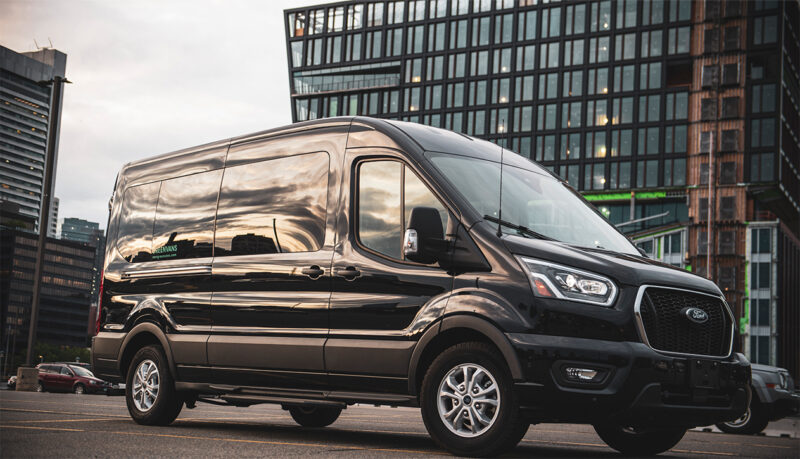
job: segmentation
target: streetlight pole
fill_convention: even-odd
[[[26,358],[26,366],[33,366],[33,348],[36,336],[44,258],[53,188],[60,124],[60,117],[63,85],[70,82],[63,76],[54,76],[51,80],[38,82],[42,85],[51,85],[51,100],[49,114],[48,134],[44,174],[44,185],[41,197],[41,207],[33,284],[29,330]]]

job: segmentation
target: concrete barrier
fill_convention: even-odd
[[[16,391],[35,391],[39,383],[38,376],[40,371],[36,368],[26,367],[19,367],[17,372]]]

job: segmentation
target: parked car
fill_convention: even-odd
[[[51,363],[43,363],[36,366],[39,370],[39,383],[37,387],[37,391],[67,392],[73,392],[77,394],[105,392],[111,387],[110,383],[97,378],[88,370],[80,366],[75,366],[71,364]]]
[[[15,390],[17,377],[18,376],[14,375],[10,377],[7,382],[7,388],[10,390]]]
[[[331,424],[350,403],[420,406],[427,431],[438,444],[457,455],[494,455],[514,448],[532,423],[567,422],[592,424],[605,443],[626,454],[643,455],[664,452],[679,442],[688,428],[736,419],[746,411],[750,388],[750,367],[746,357],[733,351],[734,318],[718,286],[701,276],[648,259],[573,188],[538,164],[489,142],[418,124],[358,117],[318,120],[196,147],[128,164],[118,174],[110,208],[98,329],[92,345],[92,365],[100,377],[126,383],[128,412],[138,424],[167,425],[198,400],[242,406],[260,403],[281,403],[302,426],[323,427]]]
[[[757,434],[763,431],[771,421],[776,421],[791,415],[796,415],[800,409],[800,393],[795,388],[794,380],[787,369],[758,364],[752,364],[752,396],[750,405],[744,415],[736,420],[715,424],[722,432],[741,434]]]

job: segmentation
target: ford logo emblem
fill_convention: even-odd
[[[698,308],[692,307],[686,307],[681,310],[681,314],[685,316],[689,320],[695,323],[699,324],[703,324],[709,320],[709,315],[703,310]]]

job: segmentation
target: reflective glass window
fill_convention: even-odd
[[[327,153],[321,152],[268,160],[226,168],[221,187],[215,240],[216,256],[298,252],[312,252],[320,249],[324,243],[327,208],[329,157]],[[280,171],[280,180],[275,180],[275,171]]]
[[[589,39],[589,63],[598,63],[607,62],[609,58],[609,37],[606,36],[602,37],[597,37]]]
[[[153,231],[153,260],[211,257],[214,238],[214,222],[222,170],[216,170],[165,180],[161,183]]]
[[[590,32],[600,32],[610,30],[611,22],[611,0],[603,0],[605,1],[593,2],[591,3]]]
[[[516,66],[516,71],[524,71],[533,70],[535,65],[535,60],[534,55],[535,49],[535,45],[528,45],[523,47],[517,47]]]
[[[586,13],[586,4],[579,4],[577,5],[570,5],[565,8],[566,14],[566,22],[565,35],[580,34],[585,33]]]
[[[636,54],[636,33],[629,33],[627,34],[617,35],[615,43],[615,57],[616,61],[634,59]]]
[[[614,68],[614,92],[626,92],[634,90],[635,78],[635,65],[626,65],[624,66],[619,66]]]
[[[589,69],[587,73],[588,77],[588,81],[587,94],[591,95],[600,94],[607,94],[609,90],[608,68],[599,68],[597,69]]]
[[[536,25],[537,13],[534,9],[530,11],[519,12],[518,18],[518,41],[536,39]]]
[[[160,181],[148,184],[131,187],[125,191],[119,217],[117,247],[121,256],[129,262],[151,261],[152,257],[152,245],[153,225],[160,186]]]
[[[668,32],[667,55],[688,53],[690,49],[690,27],[686,26],[687,27],[670,28]]]

